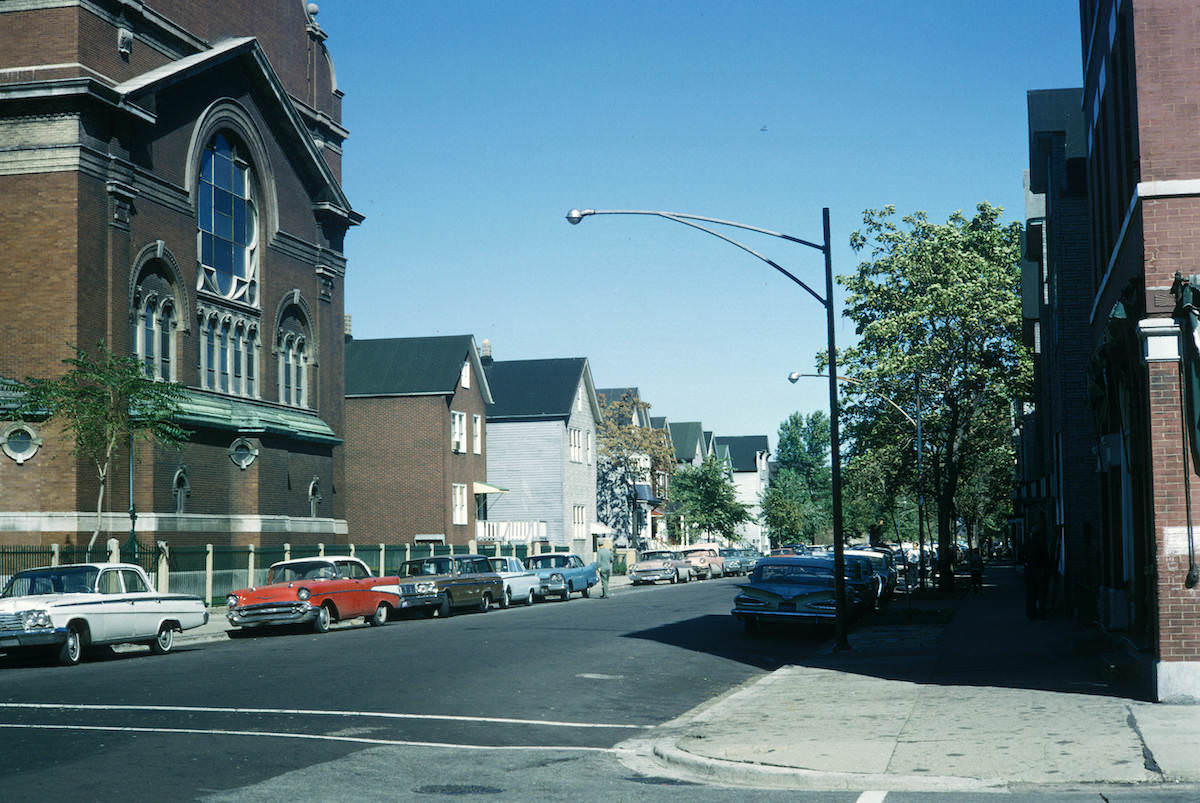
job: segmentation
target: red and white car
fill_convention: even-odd
[[[726,573],[725,568],[725,560],[719,553],[720,545],[713,543],[699,543],[680,547],[685,560],[691,565],[695,575],[702,579],[711,579],[715,577],[724,577]]]
[[[227,598],[227,620],[237,628],[307,624],[316,632],[325,633],[333,622],[359,617],[376,626],[385,624],[394,612],[406,608],[436,604],[439,594],[434,583],[408,580],[402,584],[397,576],[377,577],[360,559],[350,556],[323,556],[278,562],[270,567],[266,585],[233,591]]]

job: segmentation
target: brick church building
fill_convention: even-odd
[[[187,387],[182,424],[194,433],[182,452],[138,444],[131,466],[123,449],[111,471],[101,538],[128,536],[132,501],[139,540],[176,543],[253,544],[336,542],[346,538],[343,468],[343,241],[349,227],[361,221],[341,188],[341,97],[314,5],[292,0],[29,2],[0,4],[0,353],[0,378],[55,377],[74,344],[88,349],[104,338],[116,352],[138,356],[150,378],[176,381]],[[70,443],[47,422],[0,420],[0,544],[79,543],[92,533],[98,483],[93,467],[70,456]]]

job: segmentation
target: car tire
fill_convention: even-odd
[[[582,598],[590,598],[590,587],[586,587],[581,592]]]
[[[314,632],[319,634],[326,633],[329,629],[333,619],[332,612],[329,605],[323,604],[319,608],[313,621],[312,626]]]
[[[437,616],[441,618],[448,618],[451,616],[453,605],[452,600],[449,594],[446,594],[437,610]]]
[[[386,603],[380,602],[372,615],[367,618],[367,622],[372,626],[384,626],[388,621],[390,612],[389,607]]]
[[[69,666],[77,665],[81,658],[83,650],[83,635],[78,625],[72,624],[67,627],[66,639],[59,647],[57,651],[57,660],[60,665]]]
[[[672,575],[670,579],[670,584],[677,584],[679,581],[679,573],[677,569]]]
[[[500,606],[503,610],[509,608],[513,603],[511,587],[506,587],[500,601]]]
[[[535,600],[535,596],[532,588],[530,588],[527,593],[525,603],[528,606],[532,606]]]
[[[572,591],[569,580],[560,595],[560,599],[565,602],[570,600]]]
[[[491,597],[490,593],[486,592],[482,595],[478,608],[478,613],[485,613],[491,608]]]
[[[173,647],[175,629],[169,624],[161,625],[155,638],[149,645],[153,655],[164,655],[170,652]]]

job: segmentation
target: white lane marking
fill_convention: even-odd
[[[132,705],[37,703],[0,703],[0,709],[40,709],[94,711],[140,711],[161,712],[257,714],[326,716],[378,718],[388,719],[432,720],[529,725],[601,729],[653,729],[652,725],[621,724],[559,721],[506,718],[384,712],[290,709],[201,707],[196,706]]]
[[[583,679],[602,680],[620,680],[624,679],[624,675],[616,675],[593,673],[582,673],[575,676]]]
[[[208,729],[166,728],[45,724],[18,724],[0,723],[0,728],[32,730],[59,730],[101,732],[147,733],[192,735],[246,736],[346,742],[386,746],[402,746],[476,750],[537,751],[613,752],[612,748],[578,746],[524,745],[466,745],[446,743],[380,739],[375,738],[280,732]]]
[[[855,803],[883,803],[886,797],[887,793],[886,791],[863,791],[857,799]]]

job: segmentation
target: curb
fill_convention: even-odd
[[[1007,782],[999,780],[987,781],[979,779],[954,776],[922,776],[829,772],[720,759],[694,754],[680,748],[669,738],[651,742],[653,757],[667,765],[715,782],[741,786],[810,790],[859,791],[870,790],[916,792],[1001,792],[1007,790]]]

